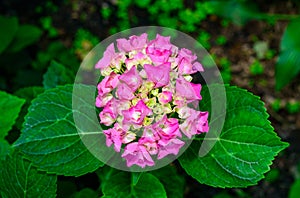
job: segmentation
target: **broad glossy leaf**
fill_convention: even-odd
[[[31,25],[20,25],[18,29],[13,40],[7,49],[7,51],[11,52],[15,52],[19,51],[35,42],[37,42],[42,34],[42,32],[38,27]]]
[[[16,127],[21,130],[25,115],[28,113],[28,109],[32,100],[37,97],[37,96],[43,92],[44,92],[44,88],[43,87],[33,86],[35,87],[30,87],[22,88],[18,90],[14,93],[15,95],[26,100],[26,101],[21,110],[18,118],[16,121]]]
[[[162,198],[167,197],[166,194],[164,187],[156,177],[149,173],[142,173],[137,183],[134,185],[132,177],[132,173],[126,172],[121,172],[121,171],[115,174],[114,174],[108,179],[107,183],[102,189],[104,196],[105,197],[109,197],[111,198],[116,197],[149,198],[155,198],[159,197]]]
[[[202,138],[195,140],[183,155],[179,159],[180,163],[187,173],[201,183],[216,187],[245,187],[251,185],[255,185],[258,181],[264,177],[263,174],[270,170],[270,166],[275,156],[282,150],[288,146],[288,144],[280,141],[280,139],[273,130],[268,118],[264,104],[258,97],[242,89],[236,87],[226,86],[227,103],[226,118],[223,129],[220,135],[215,138],[209,138],[205,139],[206,143],[210,143],[214,144],[207,154],[203,157],[199,157],[199,150]],[[200,109],[210,111],[211,108],[208,89],[205,86],[201,93],[203,98]],[[221,116],[210,118],[210,125],[218,123]],[[218,100],[218,95],[214,95],[210,101]],[[218,131],[214,131],[210,130],[209,133],[218,134]],[[211,89],[217,88],[222,85],[214,85]]]
[[[298,198],[300,193],[300,179],[298,179],[291,185],[289,193],[289,198]]]
[[[8,18],[1,16],[0,17],[0,54],[5,50],[12,41],[18,28],[18,21],[16,17]]]
[[[79,176],[95,170],[104,164],[93,156],[82,142],[73,120],[72,103],[72,95],[73,85],[66,85],[51,89],[46,91],[33,100],[26,117],[20,137],[15,144],[18,149],[40,169],[45,170],[50,173],[54,173],[69,176]],[[94,144],[89,147],[98,147],[99,145]],[[81,103],[85,104],[84,98]],[[78,98],[79,101],[82,98]]]
[[[300,30],[299,28],[300,24],[300,18],[299,18],[290,22],[287,27],[281,39],[280,48],[281,51],[296,49],[300,50],[300,36],[299,38]]]
[[[21,109],[21,108],[25,102],[25,100],[17,97],[15,96],[2,91],[0,91],[0,113],[1,111],[0,118],[0,139],[3,139],[8,133],[11,129],[17,118]]]
[[[70,84],[74,82],[74,75],[72,71],[71,71],[61,64],[55,61],[51,61],[50,65],[46,73],[44,74],[43,79],[43,84],[45,89],[53,88],[57,86],[58,85]]]
[[[293,49],[284,51],[280,53],[275,69],[276,89],[277,90],[279,90],[289,83],[299,74],[300,70],[300,48],[298,49]]]
[[[300,19],[295,19],[289,23],[283,35],[281,40],[280,47],[281,52],[277,61],[275,70],[276,88],[278,91],[290,82],[299,74],[300,70],[300,36],[299,38],[300,30],[299,28],[300,24]]]
[[[3,198],[18,197],[43,197],[47,198],[56,197],[56,184],[57,176],[55,175],[46,174],[45,172],[38,171],[27,159],[23,159],[21,155],[15,152],[12,156],[7,156],[6,160],[2,162],[0,170],[0,194]]]
[[[7,141],[5,140],[0,139],[0,161],[5,159],[6,157],[6,156],[10,154],[12,150],[11,147]]]
[[[167,194],[167,197],[172,198],[180,198],[184,197],[184,193],[185,185],[184,177],[178,174],[175,167],[170,165],[151,172],[151,174],[152,174],[157,177],[164,186],[165,189]]]

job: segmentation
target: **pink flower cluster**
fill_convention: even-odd
[[[124,152],[120,155],[126,160],[128,168],[134,164],[142,167],[155,165],[154,158],[161,159],[171,154],[177,155],[180,149],[185,143],[182,139],[182,133],[190,140],[194,135],[209,131],[208,120],[208,112],[197,111],[192,107],[197,107],[201,97],[200,93],[201,89],[201,85],[192,83],[192,79],[191,74],[203,71],[202,65],[198,62],[196,62],[197,56],[189,50],[184,48],[180,49],[174,45],[170,43],[170,37],[165,37],[158,34],[154,40],[148,40],[146,33],[139,36],[132,36],[127,39],[117,39],[117,44],[118,52],[115,51],[115,47],[113,43],[108,46],[102,59],[97,63],[95,67],[100,70],[104,78],[98,85],[98,94],[96,100],[96,107],[103,108],[100,114],[100,123],[112,127],[107,130],[102,130],[106,137],[106,142],[107,146],[113,145],[116,152],[121,152],[121,148],[124,148]]]

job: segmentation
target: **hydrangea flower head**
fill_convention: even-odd
[[[134,35],[127,38],[117,39],[117,52],[113,43],[109,45],[105,51],[102,59],[96,64],[95,68],[99,69],[104,78],[97,86],[98,92],[95,103],[97,107],[103,108],[99,115],[100,123],[111,128],[102,131],[106,138],[106,145],[109,147],[113,145],[115,151],[121,153],[121,157],[125,160],[128,167],[135,165],[143,168],[147,166],[154,166],[156,161],[164,158],[170,155],[177,155],[185,143],[184,138],[192,139],[197,134],[208,132],[209,128],[208,123],[208,112],[202,112],[193,108],[202,98],[200,94],[201,90],[201,84],[195,84],[191,82],[191,74],[204,71],[202,65],[197,61],[197,57],[191,50],[183,48],[181,49],[171,43],[171,38],[162,36],[158,34],[154,40],[148,40],[146,32],[139,36]]]

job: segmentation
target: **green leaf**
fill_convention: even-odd
[[[1,111],[0,118],[0,124],[1,122],[0,129],[0,139],[3,139],[8,133],[11,129],[16,120],[21,109],[21,108],[25,102],[25,100],[12,95],[2,91],[0,91],[0,113]]]
[[[22,158],[20,154],[15,152],[12,156],[7,156],[6,160],[1,164],[0,175],[0,190],[2,198],[15,197],[43,197],[47,198],[56,197],[56,185],[57,175],[50,175],[43,172],[38,171],[30,162]]]
[[[11,52],[15,52],[19,51],[28,46],[38,41],[42,34],[42,32],[38,27],[31,25],[20,25],[18,29],[13,40],[10,44],[7,49],[7,51]]]
[[[282,51],[293,49],[297,49],[300,50],[300,40],[299,36],[300,32],[299,25],[300,27],[300,20],[299,18],[290,22],[287,27],[281,39],[280,48],[281,52]]]
[[[40,94],[44,92],[44,89],[45,88],[36,86],[37,87],[30,87],[22,88],[16,91],[14,94],[15,95],[21,98],[24,98],[26,101],[24,105],[21,110],[20,114],[16,121],[16,127],[21,130],[23,122],[24,122],[24,118],[28,112],[28,109],[32,100],[38,96]]]
[[[270,170],[270,166],[275,156],[282,150],[288,146],[288,144],[280,141],[280,139],[273,130],[268,118],[264,104],[258,97],[242,89],[236,87],[226,86],[227,103],[226,110],[226,119],[221,134],[218,136],[219,131],[214,131],[210,130],[209,133],[216,134],[215,138],[208,138],[204,140],[207,145],[211,144],[211,150],[203,157],[198,156],[202,138],[197,138],[179,159],[180,163],[186,172],[201,183],[216,187],[246,187],[250,185],[254,185],[265,176],[262,175]],[[200,109],[203,111],[207,110],[211,113],[211,101],[215,101],[219,101],[220,95],[213,95],[210,101],[210,94],[214,89],[218,90],[222,85],[212,85],[209,91],[205,86],[201,93],[203,98]],[[210,126],[218,124],[223,114],[210,119]]]
[[[29,111],[26,117],[20,137],[15,144],[26,157],[33,162],[34,165],[41,169],[51,173],[55,173],[60,175],[73,176],[79,176],[95,170],[104,164],[93,156],[82,142],[73,120],[72,103],[72,95],[73,85],[66,85],[47,90],[32,101]],[[85,100],[77,96],[78,100],[82,100],[82,103],[85,104]],[[92,144],[91,147],[100,147],[96,144]]]
[[[0,54],[5,50],[12,41],[16,32],[17,32],[18,26],[18,21],[16,17],[8,18],[1,16],[0,17]]]
[[[299,50],[295,50],[291,49],[280,53],[277,63],[276,62],[275,73],[276,84],[275,86],[276,90],[279,90],[289,83],[299,74],[300,70],[300,48]]]
[[[299,38],[300,30],[299,28],[300,24],[300,19],[296,19],[296,20],[291,21],[288,25],[283,35],[281,40],[280,47],[281,52],[277,61],[275,71],[276,87],[274,87],[278,90],[279,90],[289,83],[292,80],[299,74],[300,70],[300,36]]]
[[[74,76],[73,72],[69,70],[64,66],[62,64],[58,63],[55,61],[51,61],[50,66],[44,76],[43,84],[45,89],[48,89],[56,87],[58,85],[70,84],[74,82]]]
[[[102,189],[105,198],[106,197],[127,197],[150,198],[154,198],[161,197],[159,198],[167,197],[166,194],[164,187],[156,177],[149,173],[143,173],[140,177],[138,182],[135,186],[132,182],[132,180],[131,173],[127,172],[119,172],[110,177],[107,183]]]
[[[1,140],[0,138],[0,161],[5,159],[6,157],[6,156],[10,154],[12,150],[11,147],[6,140]]]
[[[157,177],[164,186],[165,189],[167,194],[167,197],[172,198],[180,198],[184,197],[185,181],[183,177],[178,174],[175,167],[170,165],[151,172],[153,175]]]
[[[289,198],[298,198],[300,193],[300,179],[299,179],[295,181],[292,185],[289,192]]]

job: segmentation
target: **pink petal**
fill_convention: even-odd
[[[172,92],[168,91],[163,91],[163,92],[158,94],[158,100],[161,104],[165,104],[171,101],[172,101]]]
[[[120,76],[119,79],[120,81],[126,83],[132,90],[132,92],[135,92],[140,85],[142,84],[142,80],[137,71],[136,66],[133,66],[130,70]]]
[[[169,63],[165,63],[158,66],[154,66],[147,64],[144,65],[144,68],[146,72],[148,80],[154,82],[156,88],[168,85],[170,81],[170,77],[171,63],[167,62]]]
[[[129,41],[127,39],[121,38],[122,39],[117,39],[117,47],[120,52],[127,52],[131,51],[131,45]]]
[[[117,92],[116,93],[119,99],[122,100],[131,100],[135,97],[132,91],[132,88],[131,90],[129,86],[124,83],[120,83],[117,88]]]
[[[96,69],[103,69],[109,66],[111,61],[116,54],[115,51],[114,45],[113,43],[109,45],[105,51],[103,56],[102,58],[95,66]]]
[[[136,50],[141,49],[142,49],[146,46],[147,42],[147,36],[149,36],[145,33],[141,34],[140,36],[136,36],[134,35],[129,38],[130,43],[132,47],[132,49]]]
[[[142,124],[145,117],[152,114],[152,112],[145,104],[141,99],[136,105],[132,107],[127,110],[123,110],[122,113],[124,117],[123,122],[123,124],[133,124],[140,125]]]
[[[170,140],[161,140],[157,143],[160,145],[158,156],[157,159],[161,159],[170,154],[178,155],[180,149],[184,144],[184,142],[178,139],[172,139]]]
[[[187,81],[182,77],[180,77],[180,78],[176,80],[176,92],[178,95],[183,97],[187,99],[188,103],[189,102],[196,100],[201,100],[200,89],[201,91],[201,84],[197,84],[191,83]]]

